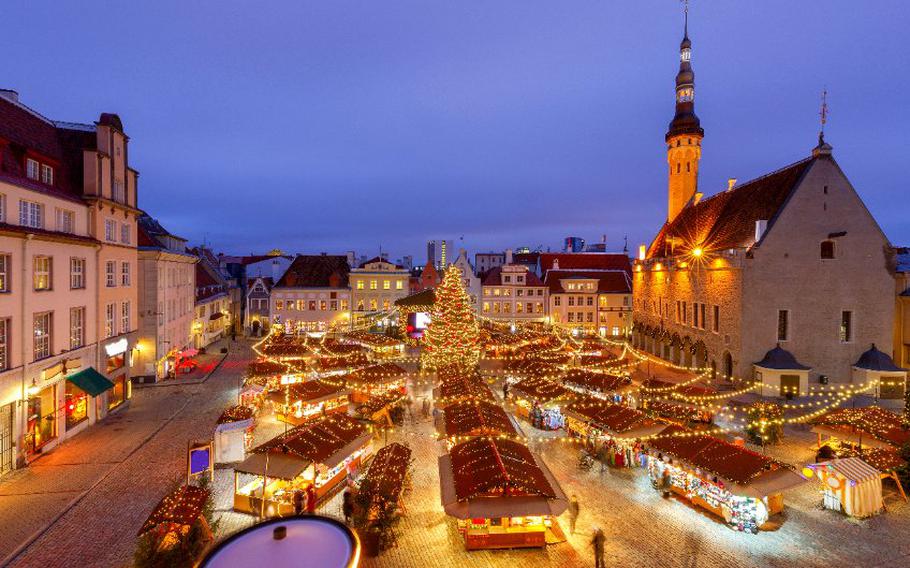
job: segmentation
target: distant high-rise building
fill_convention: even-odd
[[[401,262],[400,264],[406,268],[406,269],[411,270],[413,267],[413,256],[411,255],[406,255],[402,257]]]
[[[438,270],[443,270],[448,265],[450,260],[448,257],[451,250],[451,242],[447,240],[430,240],[427,244],[427,262],[433,265]]]
[[[585,247],[585,241],[583,238],[574,236],[569,236],[564,239],[564,252],[568,252],[572,253],[577,252],[582,252]]]

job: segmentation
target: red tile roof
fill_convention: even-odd
[[[565,279],[575,278],[582,279],[596,279],[598,283],[597,293],[631,293],[632,287],[630,275],[625,270],[605,271],[565,270],[560,269],[546,271],[545,282],[551,293],[563,293],[561,281]]]
[[[494,267],[487,272],[482,284],[485,286],[495,286],[502,285],[502,281],[501,277],[502,273],[502,267]],[[528,271],[523,274],[526,274],[525,283],[520,286],[535,287],[544,286],[544,284],[535,273]],[[516,285],[513,281],[510,285]]]
[[[689,250],[698,246],[707,251],[749,247],[754,243],[755,225],[758,220],[768,220],[766,231],[770,229],[778,213],[816,158],[807,158],[784,168],[703,200],[695,205],[684,208],[672,222],[664,225],[648,249],[647,258],[662,258],[680,254],[688,254]]]
[[[349,267],[346,256],[338,255],[298,255],[275,286],[275,288],[344,288],[348,286],[348,279]]]
[[[558,269],[563,270],[621,270],[626,272],[631,276],[632,269],[629,257],[624,253],[545,253],[540,256],[541,273],[545,273],[554,269],[554,261],[558,261]]]

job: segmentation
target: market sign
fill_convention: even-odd
[[[291,375],[287,374],[281,376],[280,383],[282,385],[286,385],[295,384],[303,382],[303,377],[299,375]]]
[[[122,338],[106,345],[105,346],[105,351],[109,358],[126,352],[128,348],[129,344],[127,338]]]
[[[187,472],[187,481],[188,485],[191,478],[209,471],[213,472],[213,445],[212,441],[207,441],[203,442],[196,442],[190,443],[188,447]]]

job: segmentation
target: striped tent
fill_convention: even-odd
[[[850,516],[860,518],[870,517],[882,511],[884,506],[882,492],[881,473],[858,457],[849,457],[824,462],[814,465],[824,489],[824,504],[826,508],[843,511]]]

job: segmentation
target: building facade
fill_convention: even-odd
[[[253,337],[260,337],[268,333],[272,319],[270,299],[273,282],[272,278],[268,277],[257,276],[249,281],[247,285],[247,301],[246,312],[247,322],[245,326],[248,334]]]
[[[154,219],[144,214],[138,221],[138,320],[139,336],[136,355],[132,363],[132,376],[142,382],[154,382],[165,378],[174,373],[174,365],[180,353],[193,346],[193,334],[194,306],[196,285],[195,280],[197,257],[186,251],[186,240],[167,231]]]
[[[476,313],[480,313],[480,300],[482,293],[481,279],[475,275],[474,269],[469,260],[465,249],[461,249],[458,256],[453,264],[459,267],[463,276],[462,280],[465,288],[469,296],[472,306]]]
[[[504,252],[487,252],[483,253],[475,253],[475,273],[477,276],[482,278],[488,271],[494,268],[501,267],[505,262],[505,258],[506,256]]]
[[[118,116],[103,114],[91,124],[54,122],[21,103],[15,91],[0,91],[0,475],[26,463],[115,410],[124,407],[131,394],[128,362],[136,343],[135,225],[137,214],[136,172],[128,166],[128,139]]]
[[[192,326],[193,344],[194,349],[202,349],[221,339],[230,335],[232,331],[231,320],[233,312],[233,300],[229,291],[229,285],[219,270],[210,263],[205,256],[201,256],[195,266],[195,288],[194,313]]]
[[[450,240],[432,240],[427,242],[427,263],[433,265],[437,271],[442,272],[448,264],[452,262],[451,255],[453,252]]]
[[[806,392],[810,383],[849,383],[858,360],[874,343],[885,353],[892,353],[894,310],[893,258],[889,242],[832,156],[832,149],[822,138],[810,157],[738,186],[733,179],[726,191],[702,200],[696,184],[703,132],[694,111],[694,81],[691,69],[691,43],[686,36],[681,46],[681,64],[677,82],[677,111],[666,138],[670,165],[668,219],[648,248],[642,251],[634,272],[634,344],[676,364],[711,368],[723,378],[765,379],[755,364],[763,362],[778,344],[788,355],[777,354],[773,359],[799,361],[792,373],[776,368],[777,375],[789,375],[789,388]],[[783,382],[773,386],[785,391]]]
[[[363,263],[357,268],[351,270],[349,276],[352,298],[352,306],[354,322],[368,314],[379,312],[388,312],[394,305],[395,301],[409,295],[409,271],[403,267],[390,262],[382,257],[375,257]]]
[[[273,324],[282,324],[289,333],[318,333],[334,330],[343,330],[350,326],[351,318],[351,290],[349,286],[349,266],[347,256],[321,254],[323,255],[298,255],[284,274],[272,289],[270,300],[272,320]]]
[[[505,322],[545,322],[547,318],[548,288],[537,275],[530,271],[527,266],[511,263],[511,252],[508,252],[506,265],[489,270],[482,284],[481,315],[490,319]]]

